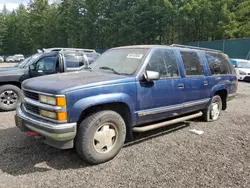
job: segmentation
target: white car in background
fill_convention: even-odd
[[[238,80],[245,81],[250,81],[250,60],[238,59],[232,59],[236,62],[235,65],[235,69],[237,76]]]
[[[0,58],[0,62],[4,62],[4,59],[1,55]]]
[[[24,58],[25,60],[24,55],[20,54],[15,54],[14,57],[15,62],[20,62],[24,60]]]

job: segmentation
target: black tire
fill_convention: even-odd
[[[78,125],[76,138],[75,139],[75,147],[77,152],[80,157],[88,163],[91,164],[97,164],[102,163],[108,161],[116,156],[122,148],[125,141],[126,133],[126,126],[124,121],[122,117],[117,113],[113,111],[109,110],[102,110],[97,112],[90,115],[86,118]],[[101,153],[96,150],[95,147],[95,142],[94,137],[97,131],[98,131],[107,123],[112,125],[111,127],[115,126],[114,129],[117,136],[115,136],[115,142],[111,150],[105,153]]]
[[[203,112],[203,120],[207,122],[217,121],[218,120],[222,110],[222,100],[220,96],[219,95],[215,95],[212,99],[210,104]],[[212,116],[212,110],[213,104],[216,104],[214,103],[218,104],[218,107],[219,113],[218,117],[214,119]]]
[[[19,103],[21,99],[21,89],[14,85],[2,85],[4,86],[0,86],[0,111],[8,111],[15,110],[17,106],[18,102]],[[15,103],[11,102],[9,104],[3,100],[3,98],[4,92],[8,92],[6,91],[11,91],[15,93],[16,94],[15,99],[16,97],[16,101]]]

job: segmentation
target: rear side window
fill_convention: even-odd
[[[180,51],[180,53],[182,57],[183,62],[185,71],[185,75],[188,76],[193,76],[204,75],[203,70],[203,66],[197,53],[196,52],[186,51]]]
[[[219,53],[207,52],[206,53],[206,57],[209,64],[210,70],[212,75],[230,74],[234,73],[233,72],[233,68],[227,55]]]
[[[160,78],[165,78],[178,77],[179,75],[179,71],[177,62],[176,57],[173,50],[169,49],[159,49],[155,50],[150,59],[148,64],[146,68],[146,70],[151,71],[155,71],[160,73]]]
[[[64,55],[65,59],[67,68],[77,68],[81,67],[85,64],[85,60],[83,56],[84,55],[72,54],[66,54]]]

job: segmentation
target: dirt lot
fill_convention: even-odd
[[[249,111],[250,103],[250,83],[240,83],[237,98],[229,103],[228,108],[222,115],[219,121],[212,123],[206,123],[196,120],[145,134],[140,135],[137,141],[127,144],[116,158],[107,163],[96,166],[90,166],[81,161],[73,150],[61,151],[41,143],[30,137],[28,137],[15,128],[13,118],[14,112],[4,113],[0,113],[0,187],[82,187],[86,188],[101,187],[165,187],[249,187],[250,183],[250,115]],[[190,128],[194,128],[205,131],[203,135],[196,135],[189,132]]]

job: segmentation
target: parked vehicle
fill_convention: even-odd
[[[6,58],[6,62],[15,62],[15,60],[13,56],[9,56]]]
[[[14,61],[16,62],[20,62],[24,60],[24,58],[25,60],[24,55],[20,54],[15,54],[14,57]]]
[[[4,57],[0,56],[0,62],[4,62]]]
[[[227,102],[236,96],[237,84],[237,78],[233,72],[233,68],[227,55],[219,51],[178,45],[164,46],[145,45],[143,46],[131,46],[114,48],[105,52],[87,70],[71,73],[47,76],[28,80],[23,83],[24,101],[17,107],[16,124],[22,131],[32,135],[42,136],[44,142],[57,148],[66,149],[75,147],[77,152],[81,158],[92,164],[96,164],[108,161],[117,155],[124,143],[126,137],[132,137],[132,132],[144,132],[171,124],[202,116],[205,121],[214,121],[218,120],[222,110],[227,109]]]
[[[21,99],[21,84],[24,80],[35,77],[57,73],[69,72],[70,71],[76,71],[85,68],[88,64],[88,59],[84,52],[75,51],[67,49],[60,50],[62,51],[51,51],[47,50],[44,52],[37,53],[21,62],[14,67],[8,67],[0,68],[0,110],[5,111],[14,110],[17,104]]]
[[[101,55],[98,53],[91,53],[87,52],[89,53],[85,53],[88,58],[89,62],[89,64],[91,64]]]
[[[238,80],[245,81],[250,81],[250,60],[238,59],[231,59],[232,63],[233,62],[237,76]]]

